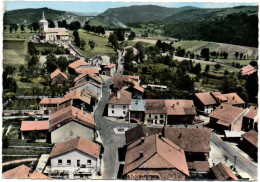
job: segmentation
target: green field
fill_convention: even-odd
[[[26,27],[25,26],[25,31],[23,32],[22,33],[19,26],[18,30],[15,32],[13,29],[12,33],[10,33],[9,28],[9,26],[5,25],[6,29],[6,30],[3,31],[3,38],[4,40],[9,39],[7,40],[13,39],[17,40],[18,39],[28,39],[32,36],[36,34],[37,33],[33,31],[33,32]]]
[[[35,110],[39,108],[39,100],[34,99],[30,100],[31,99],[26,99],[24,100],[15,100],[10,104],[6,107],[6,110],[26,110],[28,109]]]
[[[79,36],[81,40],[85,40],[86,43],[85,50],[78,49],[85,57],[90,58],[98,54],[102,54],[117,55],[113,48],[108,43],[108,38],[107,34],[106,36],[101,35],[99,36],[93,33],[88,33],[84,30],[80,29],[77,31],[79,32]],[[96,44],[96,46],[92,51],[90,48],[88,44],[89,40],[93,40]],[[73,31],[70,31],[70,36],[73,37]]]
[[[239,63],[241,65],[245,66],[249,64],[252,60],[247,60],[233,59],[218,59],[216,60],[220,62],[232,64],[234,62],[235,63]]]

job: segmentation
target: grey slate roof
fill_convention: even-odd
[[[132,102],[130,106],[130,110],[133,111],[145,111],[146,109],[146,103],[144,99],[132,99]]]

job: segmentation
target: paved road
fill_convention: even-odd
[[[24,159],[11,161],[3,163],[1,164],[4,166],[17,163],[26,162],[36,161],[39,159],[37,158],[27,158],[29,159]]]
[[[230,163],[237,168],[237,170],[245,172],[249,174],[252,178],[256,180],[258,171],[257,170],[257,166],[256,166],[251,162],[234,149],[234,148],[226,143],[219,137],[214,133],[212,133],[212,137],[211,140],[221,151],[224,156],[228,156],[227,157]]]
[[[113,82],[112,78],[110,78],[104,83],[103,84],[103,89],[102,91],[103,95],[101,99],[98,104],[98,105],[94,114],[95,120],[99,129],[99,131],[104,148],[104,152],[103,156],[104,164],[103,179],[116,179],[117,177],[118,170],[119,166],[118,157],[118,149],[119,147],[123,147],[125,144],[125,135],[121,134],[116,135],[113,130],[113,128],[118,127],[131,127],[131,128],[136,126],[136,124],[130,124],[126,122],[125,123],[121,123],[109,120],[108,118],[102,116],[104,110],[109,98],[110,93],[109,89],[109,85]],[[122,74],[122,71],[123,67],[121,64],[121,52],[117,52],[119,53],[119,63],[118,67],[117,74]]]

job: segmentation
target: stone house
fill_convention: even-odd
[[[48,120],[46,121],[22,121],[20,130],[21,132],[21,138],[22,140],[27,139],[32,139],[31,136],[32,132],[37,131],[37,135],[36,138],[39,139],[47,139],[48,135],[49,122]]]
[[[167,123],[168,125],[185,124],[193,124],[196,113],[196,108],[195,110],[194,104],[192,100],[165,100],[165,104],[167,116]]]
[[[67,82],[68,81],[68,77],[63,73],[59,70],[61,69],[57,69],[50,75],[51,81],[52,85],[53,84],[57,83],[55,84],[63,84]]]
[[[59,176],[65,179],[82,179],[95,178],[100,172],[101,165],[100,158],[101,150],[101,146],[83,137],[79,137],[57,144],[56,143],[52,150],[49,157],[50,166],[48,170],[49,175],[56,179],[57,174],[61,174]]]
[[[94,140],[96,136],[96,128],[97,130],[96,124],[94,120],[93,115],[81,110],[76,108],[72,106],[68,106],[66,107],[58,110],[54,112],[50,115],[49,122],[49,130],[51,137],[51,143],[57,143],[69,140],[76,137],[82,136],[90,140]]]
[[[146,124],[155,125],[157,124],[162,125],[166,124],[167,126],[167,113],[164,100],[156,99],[147,99],[146,102],[145,118],[144,123]]]
[[[241,131],[242,126],[243,116],[244,115],[249,111],[247,110],[230,105],[226,103],[222,103],[216,110],[209,115],[210,119],[210,125],[216,130],[222,133],[224,133],[224,130],[237,131]]]
[[[258,122],[258,107],[254,106],[256,107],[251,106],[249,109],[249,111],[245,116],[244,114],[243,119],[242,130],[244,131],[248,131],[253,130],[258,131],[258,126],[257,128]]]
[[[125,164],[123,172],[123,176],[125,179],[138,180],[185,180],[190,176],[184,152],[181,148],[169,140],[163,137],[161,133],[159,135],[155,134],[150,136],[142,137],[136,141],[130,144],[127,148]]]
[[[111,94],[110,97],[108,104],[108,116],[111,117],[126,117],[128,116],[129,108],[132,102],[132,94],[129,92],[123,89],[119,90],[118,91]]]

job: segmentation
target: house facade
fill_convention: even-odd
[[[49,161],[50,161],[49,174],[51,176],[56,177],[57,173],[60,173],[62,178],[67,179],[87,179],[92,178],[99,175],[101,166],[100,158],[101,146],[83,137],[79,137],[68,141],[56,144],[50,154]]]
[[[132,100],[132,94],[129,92],[123,89],[122,89],[115,92],[112,95],[111,93],[110,99],[108,103],[108,116],[111,117],[127,117],[129,113],[129,108],[131,104]]]
[[[63,100],[63,98],[46,98],[48,97],[44,98],[40,101],[39,105],[39,109],[45,112],[43,113],[46,115],[47,115],[51,113],[52,111],[56,109]]]
[[[73,138],[79,137],[82,136],[90,140],[94,140],[96,136],[96,129],[97,129],[96,125],[94,121],[93,115],[86,112],[78,109],[72,106],[69,106],[65,108],[62,108],[51,114],[49,120],[49,131],[51,135],[51,143],[57,143],[69,140]]]
[[[258,159],[258,133],[255,131],[252,130],[242,135],[242,140],[240,145],[253,159],[257,161]]]
[[[106,66],[105,66],[102,71],[102,75],[110,76],[111,77],[115,74],[116,70],[116,64],[111,64]]]
[[[100,99],[102,96],[102,84],[99,84],[94,82],[90,80],[91,81],[86,81],[73,85],[75,86],[71,88],[68,90],[73,91],[77,89],[82,89],[87,90],[97,95],[97,99]]]
[[[55,84],[63,84],[67,82],[68,78],[67,76],[58,69],[57,69],[50,75],[51,81],[51,83],[53,84],[57,83]]]
[[[129,116],[130,122],[131,122],[137,123],[142,122],[143,124],[145,117],[146,101],[142,99],[132,99],[132,100],[129,110]]]
[[[251,106],[249,109],[249,111],[245,116],[244,114],[243,119],[242,130],[244,131],[248,131],[253,130],[258,131],[258,126],[257,128],[258,122],[258,107],[254,106],[256,107]]]
[[[167,124],[167,114],[164,100],[156,99],[148,99],[147,98],[146,103],[145,119],[144,122],[145,124],[156,125],[156,124],[161,125]]]

